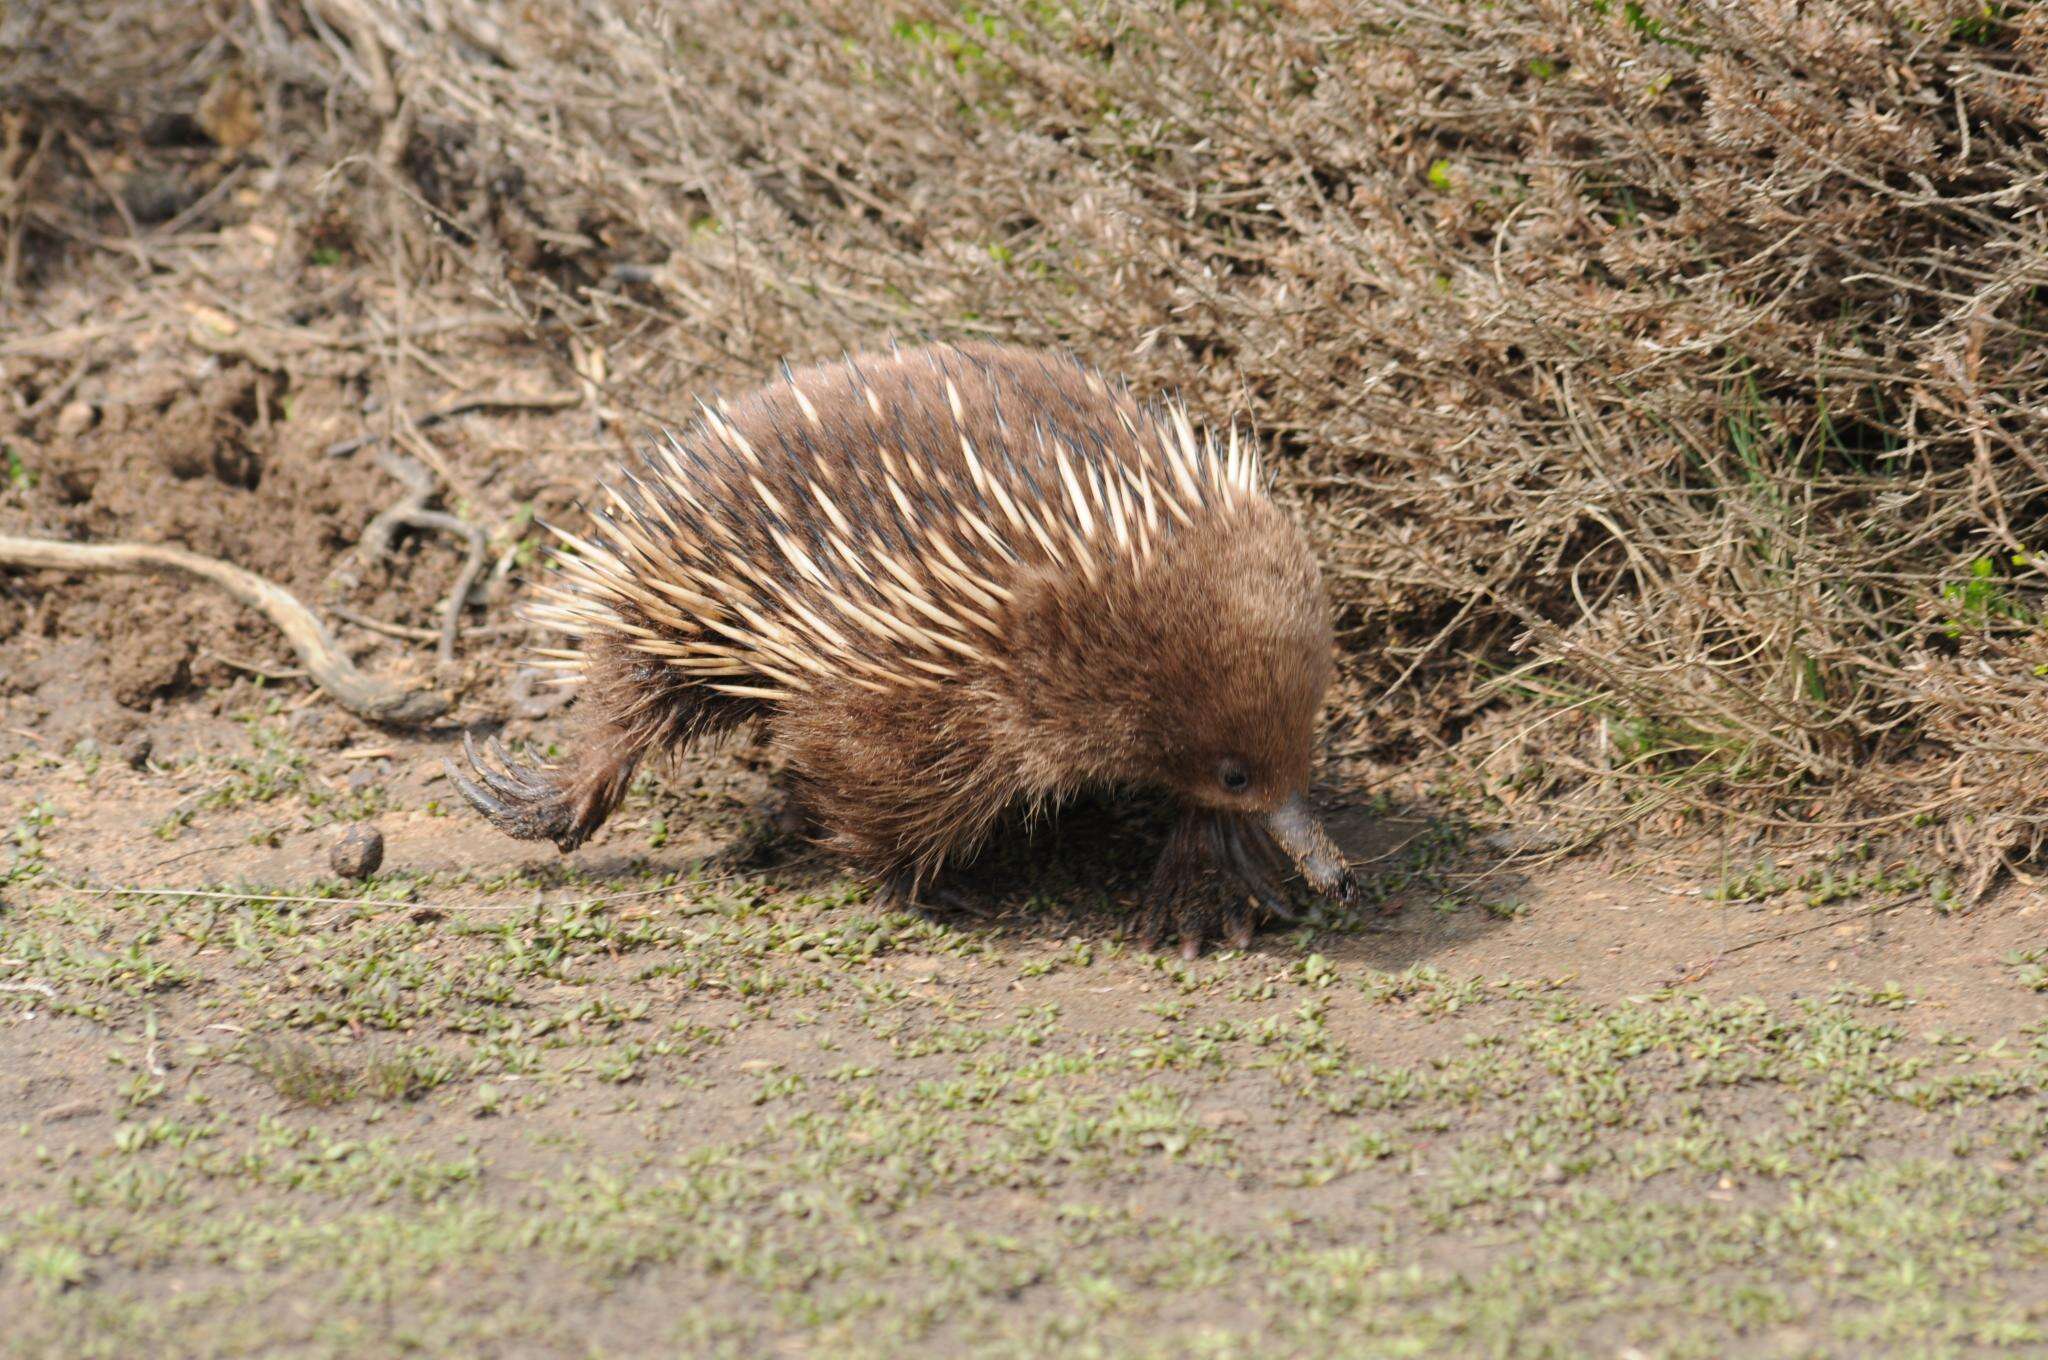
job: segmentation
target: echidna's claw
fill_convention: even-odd
[[[471,806],[501,828],[514,816],[514,808],[486,791],[466,775],[453,759],[443,757],[444,772],[457,790]]]
[[[1260,857],[1247,842],[1247,837],[1261,835],[1261,829],[1237,820],[1224,830],[1223,839],[1231,864],[1247,890],[1265,909],[1283,920],[1294,921],[1298,915],[1292,903],[1273,882],[1266,867],[1259,862]]]
[[[494,735],[489,740],[489,751],[494,761],[502,768],[507,782],[522,786],[523,791],[530,794],[545,792],[545,787],[535,775],[516,761],[499,737]]]
[[[918,884],[909,873],[896,873],[884,877],[875,888],[871,901],[877,908],[922,917],[928,920],[942,921],[949,917],[966,917],[982,920],[991,919],[991,914],[983,905],[948,887],[928,883]]]
[[[504,833],[521,840],[551,840],[566,851],[586,838],[589,827],[582,824],[564,791],[546,774],[517,764],[498,740],[491,741],[491,754],[507,768],[500,770],[481,756],[473,737],[465,732],[462,745],[470,769],[466,772],[450,759],[443,764],[452,784],[468,803]]]
[[[517,801],[530,801],[548,798],[553,792],[552,786],[541,776],[518,765],[498,739],[491,739],[490,752],[503,770],[478,760],[473,741],[465,733],[465,748],[473,768],[484,784],[501,797]]]
[[[1355,883],[1342,853],[1299,799],[1269,818],[1253,819],[1220,812],[1190,810],[1175,827],[1148,884],[1135,934],[1141,948],[1155,950],[1170,928],[1178,937],[1181,956],[1193,959],[1213,937],[1232,950],[1248,948],[1263,912],[1289,922],[1298,918],[1293,901],[1278,884],[1298,871],[1313,890],[1349,903],[1355,896]]]
[[[465,732],[462,745],[470,767],[466,772],[449,761],[446,769],[456,790],[501,831],[519,840],[551,840],[564,854],[582,845],[606,819],[629,788],[641,756],[641,746],[613,739],[591,741],[566,767],[544,768],[514,761],[501,742],[493,740],[490,747],[502,770],[480,756],[474,738]]]
[[[1170,926],[1179,940],[1179,952],[1186,959],[1197,958],[1211,937],[1220,937],[1226,948],[1241,949],[1250,945],[1256,922],[1255,908],[1234,862],[1228,816],[1204,811],[1190,811],[1181,818],[1163,851],[1144,894],[1145,907],[1137,928],[1138,943],[1147,950],[1156,948]]]
[[[526,801],[545,796],[545,790],[523,782],[516,776],[486,766],[479,768],[478,773],[484,783],[492,792],[507,800]]]
[[[462,735],[463,752],[470,770],[480,777],[485,773],[487,766],[480,754],[472,734],[466,731]]]

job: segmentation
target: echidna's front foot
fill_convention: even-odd
[[[471,735],[464,733],[464,751],[473,779],[451,760],[443,760],[448,777],[465,799],[503,832],[519,840],[551,840],[565,853],[578,847],[602,821],[612,803],[597,806],[597,801],[573,785],[565,786],[552,774],[535,766],[520,766],[495,737],[491,742],[491,754],[501,770],[482,760]]]
[[[1234,950],[1249,947],[1256,925],[1252,895],[1231,861],[1231,819],[1223,814],[1189,810],[1176,824],[1148,882],[1135,935],[1141,948],[1156,950],[1170,934],[1177,938],[1182,957],[1194,959],[1213,937]]]
[[[1315,891],[1349,902],[1356,892],[1347,864],[1318,822],[1298,803],[1268,818],[1256,819],[1231,814],[1196,810],[1185,813],[1171,835],[1147,887],[1136,936],[1142,948],[1156,949],[1170,931],[1177,937],[1182,957],[1194,959],[1212,939],[1233,950],[1249,947],[1262,911],[1285,921],[1298,917],[1292,899],[1280,885],[1291,871],[1298,871]]]

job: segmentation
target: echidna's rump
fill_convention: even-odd
[[[758,715],[768,720],[805,804],[833,846],[907,895],[948,857],[971,848],[1008,805],[1052,801],[1088,784],[1155,785],[1175,792],[1189,809],[1153,882],[1151,925],[1176,921],[1190,947],[1219,922],[1235,941],[1249,936],[1248,897],[1279,910],[1272,837],[1321,890],[1343,885],[1342,863],[1302,804],[1317,712],[1331,677],[1330,636],[1316,567],[1300,532],[1270,499],[1249,444],[1196,431],[1179,408],[1150,406],[1070,359],[991,345],[869,355],[799,372],[701,415],[609,483],[590,538],[571,536],[539,617],[572,642],[544,657],[584,683],[585,737],[561,771],[475,769],[482,786],[457,774],[468,799],[509,832],[574,848],[609,813],[643,753]]]

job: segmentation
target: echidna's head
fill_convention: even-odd
[[[1318,714],[1334,675],[1332,634],[1316,565],[1301,531],[1275,506],[1262,498],[1218,511],[1173,535],[1144,566],[1090,586],[1074,579],[1048,580],[1023,614],[1021,646],[1040,670],[1033,725],[1057,749],[1087,763],[1091,780],[1165,788],[1188,805],[1267,819],[1300,806],[1309,782]]]
[[[1309,783],[1318,715],[1334,676],[1332,635],[1316,566],[1299,531],[1268,503],[1262,502],[1176,541],[1148,582],[1156,614],[1144,644],[1152,649],[1151,683],[1135,689],[1123,718],[1142,738],[1133,752],[1141,779],[1172,790],[1184,803],[1221,811],[1268,815],[1301,798]]]

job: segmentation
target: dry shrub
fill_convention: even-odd
[[[991,335],[1066,344],[1149,385],[1175,384],[1209,414],[1255,420],[1324,541],[1350,659],[1340,748],[1383,755],[1461,739],[1494,791],[1608,816],[1666,805],[1711,807],[1768,824],[1936,825],[1979,870],[2038,848],[2045,828],[2042,585],[2034,559],[2047,507],[2048,142],[2048,14],[2032,6],[1909,0],[1559,0],[1096,4],[571,0],[503,7],[450,0],[270,0],[252,57],[357,120],[354,185],[398,196],[416,212],[410,276],[515,312],[631,410],[672,416],[695,391],[895,335]]]

